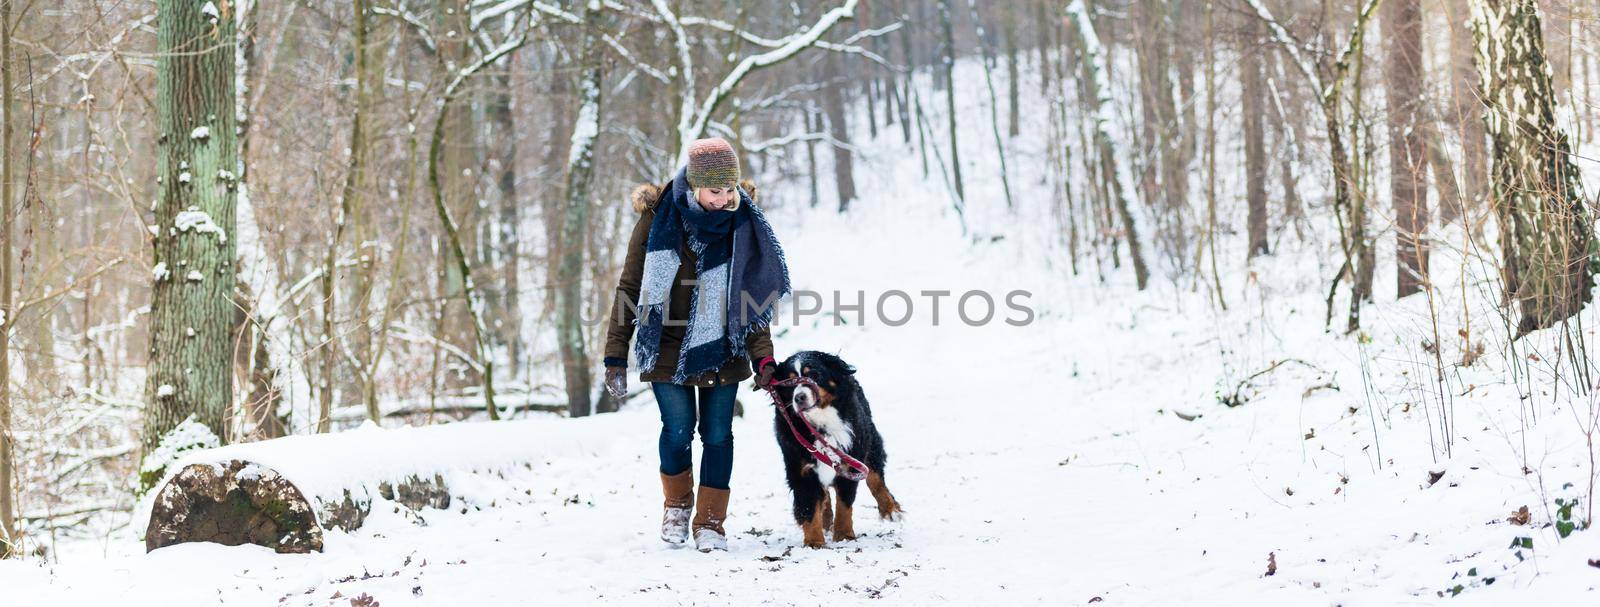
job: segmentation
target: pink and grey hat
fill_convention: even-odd
[[[692,188],[732,188],[738,183],[740,176],[738,159],[730,143],[721,138],[708,138],[697,140],[690,144],[688,151],[687,180]]]

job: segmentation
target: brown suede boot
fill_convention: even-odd
[[[686,470],[676,475],[661,474],[664,498],[664,513],[661,525],[661,538],[667,542],[677,544],[687,541],[689,534],[689,523],[694,500],[692,471]]]
[[[701,552],[710,552],[714,550],[727,550],[726,538],[723,523],[726,518],[729,490],[699,486],[698,505],[693,523],[696,546]]]

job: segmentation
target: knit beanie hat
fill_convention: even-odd
[[[687,180],[692,188],[732,188],[738,183],[740,176],[738,159],[731,145],[723,138],[708,138],[697,140],[690,144],[688,151]]]

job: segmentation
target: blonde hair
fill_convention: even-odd
[[[734,194],[733,200],[725,207],[721,211],[735,211],[740,207],[743,196],[742,189],[738,186],[728,186],[727,189],[733,190]],[[711,189],[709,188],[693,188],[693,195],[698,203],[698,191],[704,189]]]

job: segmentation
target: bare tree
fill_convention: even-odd
[[[1269,252],[1268,238],[1267,175],[1264,126],[1262,121],[1266,112],[1267,93],[1264,81],[1262,54],[1267,48],[1258,43],[1262,34],[1260,21],[1247,15],[1244,19],[1243,38],[1240,51],[1241,100],[1245,154],[1245,164],[1247,211],[1248,255],[1252,257]]]
[[[560,241],[564,244],[556,274],[557,336],[564,370],[569,415],[575,417],[589,415],[591,406],[591,362],[585,353],[581,320],[582,290],[581,270],[583,265],[589,224],[595,141],[599,134],[601,115],[601,90],[604,75],[599,54],[595,5],[589,4],[584,8],[581,65],[581,78],[578,84],[578,109],[572,132],[566,171],[565,203]]]
[[[18,553],[20,539],[14,519],[12,421],[13,410],[10,357],[12,320],[14,316],[13,295],[13,174],[15,159],[13,152],[13,125],[15,105],[13,83],[12,39],[12,4],[10,0],[0,0],[0,101],[4,116],[0,118],[0,188],[0,559],[8,558]]]
[[[1473,25],[1486,108],[1486,127],[1492,142],[1492,198],[1501,230],[1503,273],[1506,293],[1521,305],[1516,335],[1551,326],[1577,313],[1589,299],[1596,260],[1593,218],[1585,203],[1580,173],[1574,163],[1568,137],[1555,121],[1555,91],[1545,57],[1538,10],[1533,0],[1476,0],[1473,4]]]
[[[1346,326],[1347,333],[1359,330],[1361,305],[1370,299],[1374,263],[1371,243],[1366,231],[1366,199],[1357,182],[1357,163],[1353,163],[1346,141],[1346,119],[1344,115],[1344,87],[1354,58],[1359,60],[1367,25],[1381,0],[1368,0],[1358,13],[1343,49],[1314,67],[1303,55],[1301,46],[1258,0],[1244,0],[1251,11],[1268,26],[1271,39],[1285,52],[1296,71],[1320,92],[1319,105],[1322,111],[1329,148],[1331,176],[1334,187],[1333,207],[1340,226],[1340,238],[1345,260],[1331,282],[1326,319],[1331,322],[1333,297],[1340,281],[1348,276],[1352,284]],[[1352,85],[1359,99],[1360,82],[1358,77]]]
[[[950,6],[950,0],[939,0],[940,21],[943,33],[943,46],[944,52],[941,58],[941,65],[945,89],[951,156],[950,164],[952,168],[955,192],[958,198],[965,200],[957,133],[957,113],[953,81],[955,56],[954,39]]]
[[[1428,223],[1427,180],[1427,143],[1423,127],[1424,111],[1422,48],[1422,14],[1419,0],[1389,0],[1384,17],[1385,37],[1388,41],[1385,81],[1389,137],[1390,191],[1396,226],[1397,295],[1403,297],[1419,292],[1427,283],[1429,250],[1425,234]]]
[[[156,267],[152,280],[151,335],[143,442],[147,457],[167,433],[191,417],[219,439],[226,437],[225,418],[231,405],[232,385],[230,336],[235,280],[235,192],[239,163],[236,135],[234,14],[220,11],[215,4],[166,0],[160,3],[157,103],[160,111],[160,199],[156,205],[153,236]],[[147,476],[142,480],[146,487],[158,479]]]
[[[1110,189],[1122,222],[1138,288],[1142,290],[1148,285],[1149,273],[1143,257],[1137,226],[1125,191],[1121,183],[1115,141],[1111,134],[1111,90],[1103,48],[1083,0],[1075,0],[1067,6],[1067,13],[1075,28],[1081,51],[1080,59],[1083,71],[1083,81],[1093,112],[1094,143],[1099,161],[1102,180]]]

